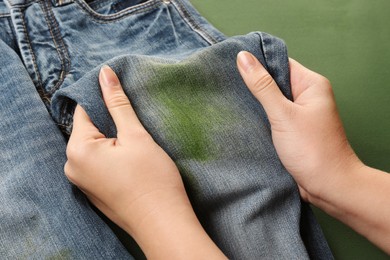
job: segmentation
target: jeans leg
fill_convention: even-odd
[[[238,49],[230,49],[236,38],[226,42],[227,48],[214,48],[214,52],[205,50],[225,38],[195,12],[187,0],[162,1],[158,0],[143,1],[141,5],[129,6],[117,12],[116,1],[100,10],[92,10],[91,4],[84,0],[64,1],[37,1],[7,0],[12,6],[12,15],[24,64],[34,83],[42,93],[46,103],[60,125],[70,126],[73,103],[66,99],[67,109],[51,106],[61,94],[86,105],[90,114],[95,120],[101,120],[100,127],[104,133],[113,134],[112,126],[101,99],[96,76],[100,65],[108,61],[119,73],[140,115],[147,128],[176,161],[180,167],[195,209],[207,231],[222,249],[232,258],[248,259],[255,258],[304,258],[310,255],[309,249],[301,235],[300,225],[316,225],[315,221],[301,224],[301,204],[295,184],[278,160],[273,148],[264,112],[245,91],[235,67],[235,53],[241,49],[254,50],[272,71],[278,82],[288,80],[287,57],[285,51],[274,44],[273,37],[250,37],[243,39]],[[153,61],[162,60],[162,64],[182,61],[189,66],[155,68]],[[177,71],[193,72],[190,68],[201,64],[209,66],[202,75],[192,73],[190,77]],[[197,89],[183,87],[188,80],[197,82],[200,78],[210,80],[196,85]],[[323,237],[311,232],[320,230],[313,228],[308,231],[310,239],[323,241]],[[143,96],[146,90],[153,94],[151,103],[146,102],[150,96]],[[203,53],[188,62],[187,57],[199,52]],[[209,151],[218,157],[208,161]],[[284,94],[289,93],[288,85],[284,84]],[[210,59],[205,53],[213,54],[216,59]],[[239,113],[229,117],[231,109]],[[223,153],[213,153],[214,149],[222,149]],[[143,62],[137,66],[137,59],[141,57]],[[120,5],[133,2],[123,0]],[[325,253],[328,249],[325,242],[323,247]],[[232,125],[224,121],[230,118]],[[242,118],[246,124],[238,124]],[[276,57],[284,57],[283,62]]]
[[[290,95],[288,60],[284,43],[276,38],[264,33],[253,33],[245,36],[233,37],[184,57],[179,53],[168,58],[146,55],[123,55],[107,62],[117,73],[128,96],[140,120],[155,140],[173,159],[180,169],[188,194],[199,219],[210,236],[230,259],[308,259],[313,256],[317,259],[332,259],[331,253],[317,223],[308,217],[302,218],[302,213],[306,216],[308,208],[302,207],[297,186],[278,158],[272,143],[270,127],[265,113],[261,105],[248,90],[237,70],[236,63],[237,53],[242,50],[251,51],[267,67],[286,95]],[[114,137],[116,133],[115,126],[104,104],[99,87],[98,78],[100,66],[73,84],[61,89],[53,97],[53,112],[59,121],[65,110],[71,115],[75,102],[83,106],[96,126],[108,137]]]
[[[0,151],[0,259],[26,258],[33,259],[52,258],[69,259],[73,258],[82,259],[127,259],[131,257],[110,230],[91,208],[83,195],[68,182],[63,172],[63,167],[66,160],[65,150],[66,144],[62,134],[52,120],[17,54],[6,44],[0,41]]]

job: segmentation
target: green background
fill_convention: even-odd
[[[308,67],[326,76],[332,82],[341,116],[349,139],[358,156],[368,165],[390,172],[390,24],[390,0],[289,0],[190,0],[200,13],[222,32],[229,36],[244,34],[253,31],[265,31],[286,40],[289,51],[289,55]],[[349,228],[319,210],[314,209],[336,258],[341,259],[390,259],[385,254]]]

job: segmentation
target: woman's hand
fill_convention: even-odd
[[[238,56],[238,66],[241,74],[249,89],[263,106],[268,116],[271,125],[273,141],[281,161],[297,182],[299,186],[301,195],[304,199],[309,200],[310,196],[321,192],[323,184],[337,181],[340,176],[351,172],[350,168],[363,166],[349,145],[337,110],[331,85],[326,78],[304,67],[294,60],[290,59],[290,65],[293,102],[284,97],[274,80],[257,60],[254,56],[247,52],[241,52]]]
[[[365,166],[357,157],[348,142],[340,119],[337,110],[331,86],[328,80],[322,76],[307,69],[294,60],[290,60],[291,83],[294,102],[284,97],[274,80],[257,60],[250,54],[244,51],[238,55],[238,66],[242,76],[248,87],[253,94],[262,104],[268,116],[271,126],[273,141],[281,161],[297,182],[303,198],[345,223],[390,254],[390,207],[388,207],[390,195],[390,174]]]
[[[77,106],[74,115],[73,130],[67,148],[68,161],[65,165],[65,172],[68,179],[82,190],[94,205],[108,217],[134,237],[148,258],[181,258],[185,256],[201,257],[207,254],[215,254],[223,258],[223,255],[208,237],[199,223],[194,213],[185,191],[178,169],[172,160],[143,127],[124,92],[116,75],[108,66],[104,66],[101,70],[99,78],[105,103],[117,127],[117,138],[106,138],[94,125],[82,107]],[[194,250],[193,254],[188,254],[188,250]]]

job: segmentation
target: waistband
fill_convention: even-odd
[[[74,0],[0,0],[0,12],[2,11],[1,7],[5,4],[8,8],[7,9],[14,7],[25,7],[37,2],[44,1],[50,2],[54,5],[52,6],[59,6],[74,2],[72,1]]]
[[[25,7],[30,5],[34,3],[43,2],[49,2],[54,6],[56,7],[66,5],[78,1],[76,0],[0,0],[0,15],[9,13],[9,9],[13,7]],[[156,1],[160,1],[166,3],[168,3],[172,1],[170,0],[154,0]],[[94,1],[92,0],[81,0],[87,3]]]

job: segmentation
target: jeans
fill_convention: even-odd
[[[132,257],[104,221],[100,219],[82,194],[67,181],[63,173],[66,139],[72,128],[72,116],[76,102],[83,106],[97,127],[108,137],[115,136],[116,130],[101,97],[97,77],[100,66],[107,63],[116,71],[142,123],[156,141],[172,158],[180,169],[188,194],[199,219],[209,235],[230,259],[332,259],[331,253],[319,227],[307,205],[301,202],[296,185],[279,160],[272,144],[269,124],[262,106],[248,92],[236,68],[235,57],[240,50],[253,52],[267,68],[286,96],[290,97],[288,60],[285,45],[281,40],[264,33],[256,33],[227,39],[198,14],[188,1],[97,0],[90,2],[82,0],[6,0],[7,7],[1,2],[1,46],[1,117],[3,121],[0,126],[1,172],[0,202],[3,209],[0,213],[0,258],[19,257],[38,258],[42,257],[116,259]],[[121,236],[121,240],[125,245],[129,236]]]

